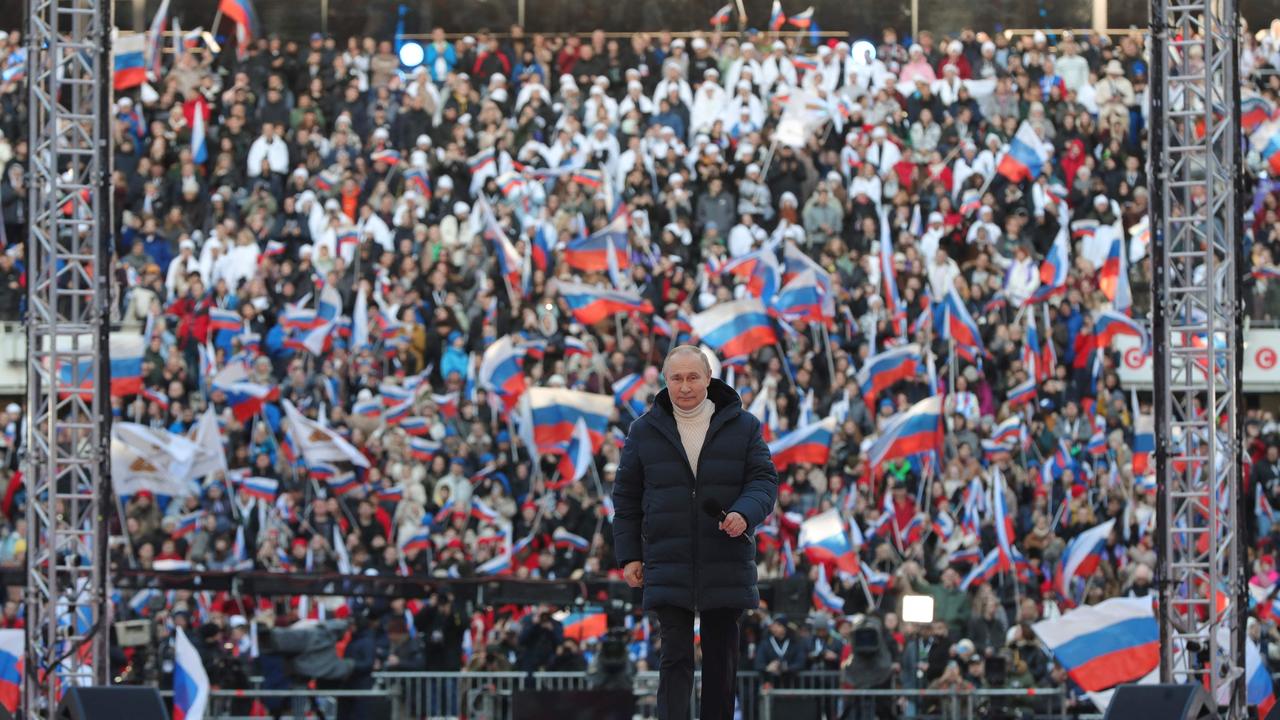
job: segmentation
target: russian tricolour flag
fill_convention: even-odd
[[[575,424],[573,435],[567,446],[558,465],[559,479],[554,485],[548,484],[549,489],[554,489],[565,486],[582,478],[588,471],[593,461],[592,445],[590,436],[585,423],[580,417]]]
[[[1009,405],[1011,407],[1035,401],[1037,390],[1037,385],[1034,378],[1030,378],[1025,382],[1010,389],[1006,398]]]
[[[844,605],[844,600],[832,590],[827,579],[824,565],[819,565],[819,575],[815,584],[812,595],[813,602],[815,607],[835,615],[843,615]]]
[[[772,309],[785,319],[792,322],[799,321],[826,323],[829,319],[824,315],[823,308],[824,290],[815,272],[811,269],[806,269],[789,280],[772,300]]]
[[[794,464],[803,463],[818,465],[825,465],[829,457],[830,449],[836,426],[835,417],[829,417],[820,421],[797,429],[783,436],[769,445],[773,461],[778,470],[783,470]]]
[[[961,582],[960,589],[967,591],[972,585],[988,582],[1005,567],[999,548],[993,548],[978,564],[974,566]]]
[[[143,336],[117,335],[113,334],[109,343],[111,357],[110,362],[110,387],[112,396],[138,394],[142,388],[142,364],[145,347]]]
[[[485,350],[478,373],[479,387],[496,390],[503,400],[504,406],[507,411],[514,407],[525,390],[526,382],[523,370],[524,351],[516,346],[512,336],[506,335]]]
[[[568,305],[575,319],[585,325],[593,325],[618,313],[639,312],[650,314],[654,311],[651,303],[632,292],[599,288],[576,282],[558,281],[556,290]]]
[[[637,418],[645,412],[646,404],[644,400],[639,397],[639,391],[644,388],[644,379],[639,373],[632,373],[614,382],[612,386],[616,403],[620,407],[625,407]]]
[[[836,507],[807,519],[801,523],[798,538],[798,547],[812,563],[833,564],[839,569],[852,574],[857,574],[860,569],[860,563],[854,546],[846,529],[845,522]]]
[[[777,343],[777,338],[763,304],[759,299],[749,298],[714,306],[710,309],[692,316],[690,321],[694,331],[705,343],[725,357],[748,355],[760,348]]]
[[[1059,563],[1056,579],[1059,593],[1066,598],[1072,598],[1069,589],[1072,578],[1077,576],[1086,578],[1093,574],[1099,563],[1108,538],[1115,524],[1115,519],[1113,518],[1077,535],[1069,542]]]
[[[937,450],[941,447],[942,433],[941,419],[942,415],[942,399],[938,396],[932,396],[917,403],[907,410],[896,415],[889,420],[869,450],[869,456],[874,467],[880,466],[889,460]]]
[[[23,661],[25,652],[25,631],[21,629],[0,629],[0,706],[16,715],[22,694]]]
[[[534,440],[540,450],[547,452],[571,440],[576,422],[581,417],[591,438],[593,452],[599,449],[608,431],[608,425],[614,409],[614,398],[611,396],[557,388],[532,388],[526,393],[528,400],[528,420],[532,422]]]
[[[147,35],[138,33],[118,37],[113,44],[113,85],[115,90],[123,90],[141,85],[146,79],[146,47]]]
[[[1033,630],[1075,682],[1085,691],[1098,691],[1143,677],[1159,664],[1159,630],[1151,597],[1138,598],[1112,598],[1096,605],[1079,608],[1054,619],[1036,623]]]
[[[222,331],[239,332],[242,328],[242,321],[240,315],[234,310],[214,307],[209,310],[209,329],[212,331]]]
[[[1041,283],[1028,301],[1032,303],[1041,302],[1057,294],[1065,292],[1070,269],[1069,265],[1067,245],[1065,242],[1055,242],[1046,256],[1040,267],[1040,277]]]
[[[944,298],[942,302],[944,312],[946,337],[960,346],[974,347],[980,350],[984,348],[979,329],[953,285]]]
[[[1049,160],[1049,155],[1044,148],[1044,144],[1030,124],[1024,121],[1011,141],[1007,152],[1001,159],[997,168],[998,172],[1012,182],[1017,183],[1025,179],[1038,176],[1042,167]]]
[[[721,273],[740,278],[747,282],[747,291],[753,297],[758,298],[767,304],[771,302],[781,284],[782,268],[779,264],[774,249],[768,248],[749,253],[729,262],[721,269]]]
[[[562,527],[557,527],[553,533],[553,541],[556,547],[571,549],[581,552],[586,552],[590,546],[590,542],[585,538],[570,532]]]
[[[173,684],[173,720],[203,720],[210,692],[210,683],[199,654],[180,627],[175,630],[175,646]]]
[[[875,398],[882,392],[890,388],[899,381],[911,379],[918,373],[921,367],[920,345],[914,343],[903,346],[869,357],[855,377],[868,407],[874,407]]]
[[[604,272],[610,270],[611,266],[621,270],[628,269],[630,262],[628,252],[628,226],[629,216],[623,215],[613,220],[605,227],[591,235],[570,240],[565,247],[564,256],[566,263],[572,268],[586,272]]]
[[[241,489],[246,495],[263,501],[269,504],[274,504],[275,502],[278,490],[278,482],[273,479],[256,476],[247,478],[242,485]]]
[[[1097,339],[1098,346],[1104,348],[1110,347],[1111,339],[1118,335],[1129,335],[1139,338],[1141,345],[1141,350],[1144,354],[1150,352],[1150,338],[1145,328],[1137,322],[1132,319],[1114,311],[1104,310],[1096,318],[1094,328]]]

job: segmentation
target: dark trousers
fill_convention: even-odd
[[[700,720],[732,720],[735,708],[736,677],[739,648],[741,609],[703,609],[700,614],[700,641],[702,652],[702,687]],[[661,632],[661,654],[657,700],[658,720],[689,720],[694,679],[694,612],[678,607],[665,606],[656,609]]]

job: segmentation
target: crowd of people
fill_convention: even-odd
[[[826,461],[781,466],[778,509],[755,533],[760,580],[825,582],[843,607],[786,615],[764,606],[745,623],[744,662],[777,683],[803,669],[851,669],[855,629],[874,626],[884,641],[884,669],[865,682],[904,688],[1065,687],[1075,712],[1095,709],[1036,640],[1029,626],[1077,604],[1153,592],[1155,483],[1140,441],[1150,403],[1119,382],[1116,349],[1094,323],[1104,311],[1150,324],[1148,68],[1142,35],[921,34],[907,42],[893,29],[822,41],[767,32],[566,36],[527,35],[515,27],[450,39],[433,32],[420,67],[401,67],[392,38],[262,37],[215,54],[198,45],[162,58],[160,76],[117,93],[113,113],[112,337],[143,340],[140,383],[111,397],[116,420],[194,438],[213,417],[225,461],[176,498],[144,488],[125,497],[112,562],[120,568],[371,574],[452,579],[488,574],[570,581],[616,579],[610,494],[624,432],[662,383],[658,369],[669,346],[690,341],[721,355],[723,377],[776,439],[826,418],[835,418]],[[331,629],[345,655],[293,673],[364,688],[376,670],[587,669],[601,641],[550,606],[469,606],[444,589],[420,601],[328,597],[250,598],[187,591],[119,596],[117,618],[150,617],[163,635],[184,626],[228,686],[252,674],[282,676],[272,635],[310,618]],[[22,317],[28,112],[23,75],[5,72],[0,87],[0,194],[7,245],[0,257],[0,312]],[[1246,158],[1253,196],[1244,216],[1249,267],[1245,313],[1256,326],[1280,320],[1280,184],[1268,180],[1266,147],[1253,143]],[[547,389],[613,397],[607,428],[591,427],[592,467],[579,477],[565,445],[545,445],[523,409]],[[888,421],[930,396],[943,395],[943,443],[934,451],[873,465],[869,452]],[[1280,668],[1280,634],[1267,608],[1276,574],[1270,513],[1248,513],[1250,581],[1263,591],[1248,628],[1269,666]],[[1280,505],[1280,426],[1273,407],[1249,403],[1244,496]],[[737,357],[695,332],[691,318],[736,300],[755,298],[777,338]],[[801,523],[834,507],[859,531],[861,574],[820,570],[799,544]],[[1280,21],[1242,42],[1243,98],[1280,119]],[[1052,571],[1072,537],[1115,519],[1098,569],[1061,587]],[[996,544],[991,489],[1002,492],[1025,568],[973,578],[971,570]],[[867,394],[858,373],[871,357],[915,344],[919,371]],[[23,501],[11,453],[2,563],[24,561]],[[120,676],[164,683],[163,643],[115,651]],[[624,293],[638,305],[589,316],[567,295],[571,282]],[[638,668],[653,663],[657,634],[637,611],[624,621]],[[910,591],[934,596],[938,618],[929,626],[900,622],[899,598]],[[957,343],[940,307],[959,302],[973,319],[979,342]],[[318,442],[342,438],[356,454],[319,463],[307,453]],[[24,41],[16,31],[0,37],[0,66],[20,65]],[[1123,292],[1107,274],[1106,231],[1119,236]],[[1045,160],[1041,167],[1010,168],[1015,136]],[[806,280],[818,289],[813,309],[778,304]],[[515,382],[485,366],[502,347],[514,348]],[[21,625],[21,611],[10,602],[4,624]]]

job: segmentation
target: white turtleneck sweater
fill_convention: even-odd
[[[685,411],[673,403],[672,407],[679,433],[692,470],[696,474],[698,467],[698,461],[715,407],[713,402],[708,398],[693,410]]]

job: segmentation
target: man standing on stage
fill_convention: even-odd
[[[778,477],[757,418],[745,411],[735,390],[713,376],[707,356],[697,347],[682,344],[669,352],[662,368],[667,387],[658,393],[648,411],[632,424],[618,466],[613,494],[615,509],[614,534],[616,554],[628,585],[643,588],[643,607],[656,613],[661,625],[661,654],[658,696],[658,720],[689,720],[694,673],[693,625],[695,612],[701,613],[702,683],[702,720],[731,720],[734,714],[741,611],[756,608],[759,602],[753,530],[774,509]]]

